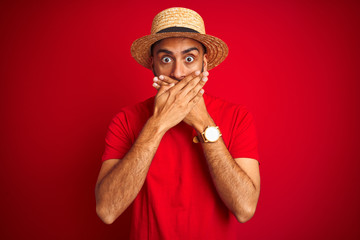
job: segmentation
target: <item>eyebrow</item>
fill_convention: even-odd
[[[181,54],[185,54],[190,52],[194,50],[198,51],[200,53],[199,49],[195,47],[193,47],[182,51]],[[173,52],[170,51],[166,49],[160,49],[157,51],[157,55],[158,54],[162,52],[170,55],[174,55]]]

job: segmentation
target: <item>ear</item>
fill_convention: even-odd
[[[150,63],[153,70],[154,65],[153,67],[154,63],[154,60],[152,55],[150,58]]]
[[[206,71],[207,71],[207,65],[208,67],[207,62],[207,54],[204,54],[203,59],[203,70]]]
[[[151,69],[154,75],[155,77],[156,75],[154,68],[154,60],[152,56],[150,58]]]

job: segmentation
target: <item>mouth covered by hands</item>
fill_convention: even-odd
[[[169,85],[173,83],[176,84],[183,80],[180,80],[180,81],[164,75],[160,75],[159,77],[155,76],[153,79],[153,87],[158,90],[159,90],[161,86],[165,86]],[[199,75],[199,77],[202,77],[201,81],[207,82],[208,78],[207,77],[209,76],[209,72],[206,71]],[[192,73],[192,74],[196,73],[196,71]],[[189,76],[191,76],[190,74]]]
[[[203,97],[204,90],[202,88],[205,84],[207,82],[209,73],[204,71],[201,75],[199,71],[195,71],[183,79],[179,81],[167,76],[161,75],[158,77],[154,77],[153,82],[154,80],[153,87],[158,90],[155,100],[155,112],[157,108],[157,103],[159,107],[161,105],[165,105],[165,101],[170,100],[166,104],[180,104],[184,106],[189,106],[185,109],[177,108],[175,107],[174,111],[175,116],[179,115],[183,115],[183,118],[179,117],[177,119],[179,120],[174,126],[179,122],[183,120],[186,123],[194,128],[199,132],[202,132],[206,126],[211,124],[213,122],[210,116],[207,111]],[[177,111],[183,111],[182,114],[175,113]],[[188,98],[184,98],[185,94],[190,96]],[[191,96],[193,98],[190,100]],[[172,101],[174,99],[177,101]]]

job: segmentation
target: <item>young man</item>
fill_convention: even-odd
[[[244,107],[229,103],[204,93],[203,87],[208,79],[208,71],[222,62],[227,56],[228,48],[222,40],[205,34],[203,19],[193,10],[182,8],[170,8],[161,12],[154,18],[150,35],[138,39],[132,44],[131,52],[136,61],[153,71],[155,76],[153,85],[158,91],[156,96],[134,106],[124,108],[112,119],[106,139],[106,147],[102,158],[103,162],[95,189],[97,214],[105,223],[110,224],[133,202],[132,239],[234,239],[239,222],[244,223],[254,215],[260,191],[260,179],[256,137],[252,117]]]

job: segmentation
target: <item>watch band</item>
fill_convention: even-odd
[[[194,136],[193,139],[193,143],[199,143],[200,142],[198,136]]]

